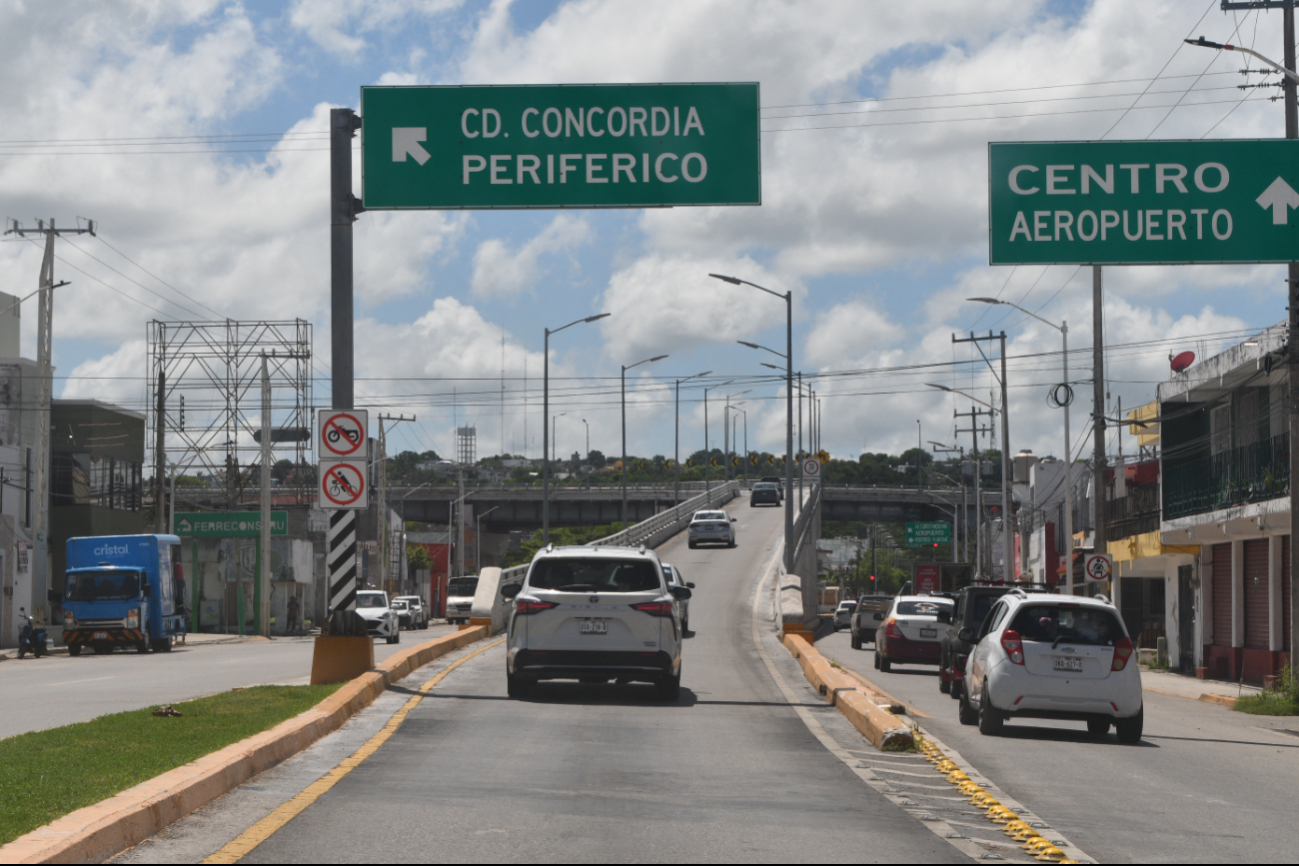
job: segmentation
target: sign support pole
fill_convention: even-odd
[[[1281,602],[1291,606],[1291,635],[1282,635],[1282,647],[1290,649],[1291,660],[1294,659],[1294,647],[1299,646],[1299,583],[1295,576],[1299,573],[1299,558],[1294,549],[1294,540],[1299,537],[1299,498],[1297,494],[1294,467],[1299,466],[1299,372],[1299,323],[1299,263],[1291,262],[1288,266],[1288,280],[1287,284],[1289,331],[1288,344],[1291,348],[1288,361],[1289,373],[1290,405],[1289,443],[1291,472],[1290,487],[1291,557],[1291,597]],[[1286,139],[1299,138],[1299,106],[1296,101],[1296,84],[1288,75],[1283,77]],[[1293,3],[1283,7],[1284,66],[1293,73],[1296,69],[1295,32]]]
[[[1093,479],[1094,553],[1107,553],[1107,533],[1105,509],[1106,486],[1105,481],[1106,470],[1105,433],[1106,429],[1103,336],[1103,294],[1102,267],[1094,264],[1093,269],[1093,402],[1094,452]],[[1111,599],[1117,605],[1117,600]]]

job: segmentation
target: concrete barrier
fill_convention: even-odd
[[[802,634],[810,641],[816,627],[818,618],[814,615],[809,619],[805,613],[803,579],[798,575],[780,574],[777,592],[778,609],[777,614],[778,618],[777,627],[782,634]]]
[[[799,634],[786,634],[782,639],[785,646],[798,661],[806,678],[828,702],[834,706],[878,749],[888,751],[910,748],[915,742],[910,727],[892,713],[880,707],[861,691],[857,682],[837,670],[818,652],[807,638]]]
[[[137,785],[106,800],[73,812],[0,847],[0,863],[70,863],[101,862],[147,839],[174,822],[241,785],[259,773],[286,760],[342,726],[353,715],[370,704],[390,686],[436,658],[489,635],[486,629],[479,627],[440,637],[396,654],[345,685],[315,707],[275,727]]]

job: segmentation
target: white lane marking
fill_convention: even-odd
[[[119,675],[111,675],[100,677],[83,679],[49,684],[49,686],[55,688],[63,686],[118,679]]]

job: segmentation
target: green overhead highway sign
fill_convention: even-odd
[[[1177,141],[994,142],[989,144],[989,264],[1169,264],[1287,262],[1299,259],[1299,140],[1241,140]]]
[[[694,84],[363,87],[361,92],[363,204],[366,209],[439,209],[651,207],[701,205],[757,205],[761,203],[759,88],[757,83],[708,83]]]
[[[931,547],[937,544],[951,544],[951,524],[947,522],[907,522],[905,526],[905,546],[910,547]]]
[[[177,512],[174,516],[174,534],[189,538],[218,538],[259,537],[261,525],[259,512],[242,511],[238,512]],[[288,535],[288,511],[271,511],[271,534],[277,536]]]

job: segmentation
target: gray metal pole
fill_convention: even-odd
[[[1012,498],[1012,476],[1010,471],[1007,370],[1006,365],[1006,336],[1003,330],[1000,334],[1001,350],[1002,429],[1002,521],[1004,556],[1004,576],[1007,583],[1013,579],[1013,563],[1014,565],[1011,504]]]
[[[677,379],[675,383],[674,441],[674,508],[680,501],[679,489],[680,483],[679,440],[679,426],[680,388],[681,380]]]
[[[352,139],[362,120],[349,108],[331,109],[331,146],[330,169],[331,203],[331,323],[332,409],[349,410],[354,409],[353,296],[353,237],[352,224],[363,209],[352,194]]]
[[[1289,433],[1290,467],[1299,466],[1299,352],[1291,351],[1289,357],[1290,419]],[[1291,597],[1281,602],[1291,606],[1291,634],[1282,636],[1282,649],[1289,649],[1293,665],[1294,648],[1299,646],[1299,555],[1292,548],[1291,563]],[[1289,330],[1289,347],[1299,346],[1299,263],[1291,262],[1288,266]],[[1287,75],[1284,79],[1284,95],[1286,139],[1299,138],[1299,105],[1296,101],[1296,85]],[[1292,72],[1296,70],[1294,11],[1291,4],[1283,8],[1284,66]],[[1292,480],[1290,487],[1291,540],[1299,539],[1299,486]]]
[[[1064,515],[1065,545],[1066,588],[1067,594],[1073,595],[1073,497],[1070,419],[1070,407],[1067,403],[1064,407],[1065,464],[1065,475],[1066,491]],[[1068,338],[1068,328],[1066,320],[1062,325],[1064,383],[1068,387],[1069,379]]]
[[[711,459],[709,445],[708,403],[708,393],[709,389],[705,387],[704,392],[705,435],[704,463],[705,473],[705,481],[706,491],[710,491],[710,475]]]
[[[543,358],[543,444],[542,454],[543,466],[543,536],[542,544],[543,548],[549,545],[549,498],[550,494],[549,471],[549,428],[544,422],[549,415],[548,400],[548,360],[549,356],[548,343],[551,332],[547,327],[544,331]]]
[[[786,291],[785,296],[787,307],[787,435],[785,476],[785,568],[787,573],[792,572],[794,551],[793,482],[794,459],[793,426],[793,398],[794,380],[792,358],[792,291]]]
[[[1105,477],[1106,472],[1105,435],[1106,426],[1105,415],[1104,361],[1103,346],[1103,296],[1102,267],[1096,264],[1093,268],[1093,419],[1094,435],[1093,500],[1094,524],[1094,552],[1107,553],[1107,531],[1105,509],[1106,488]]]
[[[803,389],[800,370],[797,375],[798,385],[798,449],[797,453],[800,463],[803,452]],[[800,464],[798,475],[798,484],[799,498],[801,503],[804,492],[803,475]]]
[[[626,435],[625,386],[625,375],[627,367],[622,365],[621,370],[621,436],[622,458],[622,495],[621,516],[622,530],[627,528],[627,458]]]
[[[260,517],[260,546],[261,554],[257,579],[260,585],[258,618],[260,623],[260,634],[264,637],[270,636],[271,552],[271,488],[272,478],[271,405],[271,390],[267,355],[263,353],[261,359],[261,426]]]

